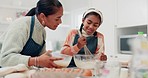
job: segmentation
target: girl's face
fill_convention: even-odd
[[[99,16],[92,15],[88,15],[84,20],[83,18],[83,22],[82,20],[84,27],[83,28],[85,32],[89,35],[92,35],[97,29],[100,25],[101,22],[99,18],[97,17]]]
[[[45,20],[45,25],[49,28],[53,30],[55,30],[58,26],[58,25],[62,23],[61,17],[63,16],[63,9],[64,8],[60,7],[57,12],[58,13],[56,13],[52,15],[48,15]]]

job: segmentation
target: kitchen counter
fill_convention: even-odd
[[[51,68],[39,68],[39,69],[35,67],[31,68],[27,68],[25,65],[21,64],[19,64],[19,65],[11,67],[0,68],[0,78],[4,78],[2,77],[9,78],[60,78],[58,77],[63,78],[74,78],[79,75],[79,72],[82,72],[82,69],[74,68],[63,68],[59,69]],[[106,73],[106,77],[107,78],[107,76],[108,75],[110,75],[110,76],[108,76],[109,78],[112,75],[111,74],[115,75],[115,73],[121,72],[119,73],[119,77],[117,78],[128,78],[129,74],[128,76],[128,72],[129,72],[127,68],[120,68],[122,69],[117,72],[113,72],[115,71],[115,69],[110,71],[109,73],[108,70],[105,69],[104,72],[105,72],[104,77]],[[81,74],[81,76],[85,76],[85,78],[87,77],[88,78],[94,78],[89,75],[91,74],[92,76],[92,72],[89,70],[86,71],[86,69],[84,74],[84,68],[83,70],[83,74]]]
[[[92,73],[91,74],[91,70],[84,69],[72,68],[42,68],[32,67],[28,68],[24,65],[23,64],[19,64],[19,65],[11,67],[8,67],[0,68],[0,77],[3,78],[3,77],[6,78],[76,78],[77,76],[86,77],[91,77]]]

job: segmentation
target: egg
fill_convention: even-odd
[[[55,69],[56,72],[62,72],[62,69]]]
[[[65,67],[64,72],[70,72],[74,69],[70,68],[66,68]]]
[[[74,68],[73,73],[77,73],[81,72],[81,69],[75,69]]]
[[[92,70],[86,70],[88,69],[84,70],[84,73],[83,71],[82,76],[92,76],[93,74],[92,75]]]

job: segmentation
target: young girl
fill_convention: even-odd
[[[106,54],[105,56],[104,53],[104,38],[103,34],[100,34],[102,33],[95,31],[99,28],[103,21],[102,13],[96,9],[95,8],[91,8],[87,10],[83,15],[82,23],[80,29],[78,30],[76,29],[71,30],[67,37],[61,52],[63,54],[71,55],[72,56],[76,54],[85,54],[84,49],[84,45],[86,45],[92,54],[100,54],[98,55],[101,61],[102,60],[107,60]],[[74,67],[76,66],[73,59],[72,60],[69,66],[70,67]],[[82,35],[82,37],[80,36],[79,31]],[[101,57],[100,55],[101,53]]]

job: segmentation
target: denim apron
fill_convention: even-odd
[[[21,52],[22,55],[27,55],[32,57],[39,56],[39,55],[41,51],[44,46],[45,42],[45,40],[43,40],[43,44],[41,45],[40,45],[37,43],[32,39],[32,35],[34,28],[35,16],[32,16],[31,19],[30,34],[29,38],[27,42],[23,48],[23,50]]]
[[[90,36],[92,37],[86,37],[87,43],[87,45],[86,45],[92,54],[96,54],[95,53],[97,46],[98,42],[98,38],[94,36]],[[76,67],[73,56],[72,59],[68,67]],[[80,35],[76,34],[73,44],[73,45],[77,44],[79,36]],[[83,47],[78,53],[79,54],[85,54],[84,49]]]

